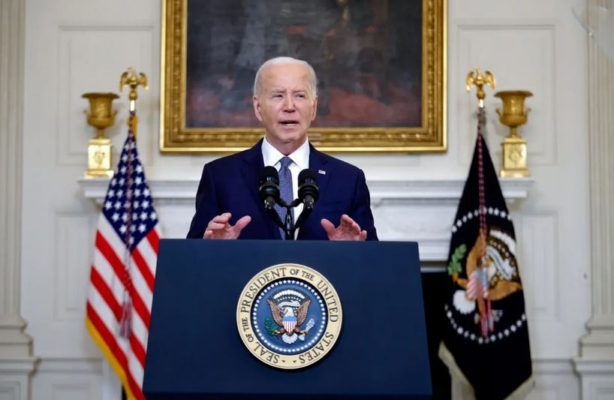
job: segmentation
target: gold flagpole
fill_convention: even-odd
[[[138,77],[133,67],[129,67],[127,71],[122,74],[120,78],[120,91],[122,91],[124,86],[130,86],[129,99],[129,108],[132,118],[128,118],[128,126],[132,131],[136,140],[137,134],[138,118],[136,114],[136,101],[138,97],[137,90],[136,90],[139,85],[144,87],[144,89],[148,90],[148,83],[147,76],[143,73],[139,73]]]

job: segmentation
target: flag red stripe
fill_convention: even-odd
[[[96,239],[96,246],[112,268],[118,278],[122,277],[125,272],[125,266],[104,236],[101,232],[97,232]],[[150,322],[150,314],[141,297],[132,285],[130,292],[133,307],[140,317],[148,329]],[[117,359],[125,373],[126,372],[128,383],[133,394],[138,399],[144,399],[141,390],[140,385],[137,384],[129,370],[126,358],[122,351],[122,359]],[[118,305],[110,288],[105,294],[101,293],[106,302],[110,297],[119,307],[119,316],[117,309],[109,303],[109,305],[117,319],[121,320],[121,305]],[[136,348],[131,346],[133,353],[136,349],[135,356],[143,368],[145,361],[145,349],[137,344]],[[101,335],[113,353],[115,354],[114,349],[121,350],[114,339],[110,344],[106,336],[113,337],[106,329],[106,335],[101,333]],[[95,324],[97,330],[101,329]]]
[[[156,254],[158,253],[159,246],[159,242],[160,238],[156,229],[152,229],[148,235],[146,237]]]
[[[122,282],[124,282],[125,267],[123,262],[118,258],[115,252],[111,247],[102,234],[98,231],[96,239],[96,244],[100,251],[106,259]],[[132,285],[130,292],[131,298],[134,308],[141,318],[147,327],[149,327],[150,317],[148,309],[138,293]]]
[[[144,347],[136,337],[135,335],[131,335],[130,339],[130,343],[133,354],[134,354],[140,363],[143,368],[145,367],[145,359],[146,355]]]
[[[117,301],[111,290],[95,268],[92,268],[90,277],[92,285],[94,286],[100,295],[105,301],[113,313],[117,321],[119,321],[121,317],[122,310],[121,306]]]
[[[128,368],[125,368],[128,382],[135,399],[140,400],[145,400],[145,398],[142,392],[141,393],[141,388],[139,384],[137,384],[133,377]]]
[[[119,364],[125,371],[127,363],[127,359],[123,351],[117,342],[114,335],[111,333],[106,325],[98,315],[93,306],[92,306],[88,300],[86,307],[87,307],[87,315],[93,325],[98,333],[104,341],[109,349],[112,353]]]
[[[118,258],[114,250],[104,236],[98,230],[96,237],[96,246],[111,266],[115,272],[119,280],[126,286],[125,277],[125,265],[122,260]]]
[[[141,254],[137,247],[132,251],[132,256],[135,263],[147,285],[150,291],[153,291],[154,283],[154,277],[147,263]]]
[[[138,313],[146,327],[149,328],[150,322],[150,314],[148,308],[143,301],[134,287],[132,287],[130,293],[134,310]]]

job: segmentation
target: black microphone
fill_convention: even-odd
[[[278,171],[273,166],[267,166],[261,171],[259,179],[259,196],[264,202],[265,208],[268,210],[273,210],[276,202],[280,200],[279,177]]]
[[[299,199],[303,202],[305,209],[312,210],[316,201],[317,201],[319,196],[319,192],[317,180],[317,176],[312,170],[308,169],[304,169],[299,173],[298,180],[299,187],[298,190],[298,195]]]

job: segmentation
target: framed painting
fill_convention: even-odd
[[[163,0],[162,66],[161,71],[162,94],[160,147],[163,153],[230,153],[250,147],[261,138],[264,132],[254,114],[252,103],[254,77],[259,66],[269,58],[285,55],[305,60],[314,67],[318,80],[318,114],[309,132],[309,141],[322,151],[355,153],[392,152],[403,153],[442,152],[447,150],[445,111],[446,31],[445,0]]]

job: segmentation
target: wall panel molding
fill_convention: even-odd
[[[128,114],[127,88],[122,94],[119,90],[119,76],[129,67],[133,67],[140,72],[145,72],[151,78],[151,72],[157,71],[154,46],[157,42],[154,37],[155,29],[153,25],[81,25],[71,24],[58,26],[58,74],[56,87],[58,92],[57,115],[57,166],[87,166],[86,156],[87,142],[94,134],[94,128],[87,125],[85,111],[89,112],[89,105],[86,99],[80,98],[83,93],[93,91],[117,93],[121,97],[113,102],[113,108],[118,111],[114,125],[106,130],[107,136],[113,139],[115,163],[127,131],[126,121]],[[153,132],[154,122],[151,113],[141,115],[139,129]],[[148,92],[139,97],[139,109],[147,109],[151,100]],[[145,143],[139,147],[144,154],[144,164],[154,156],[146,150],[152,148]],[[145,142],[156,140],[147,135]],[[123,46],[128,41],[132,46]]]
[[[496,22],[491,21],[472,24],[460,22],[455,25],[459,50],[454,75],[465,77],[468,71],[476,66],[493,72],[497,81],[497,86],[494,90],[487,88],[486,109],[487,118],[486,135],[495,165],[499,166],[501,155],[500,141],[509,133],[509,129],[500,123],[496,112],[496,108],[501,108],[501,101],[493,96],[499,90],[530,90],[534,96],[527,99],[525,106],[532,109],[529,113],[527,124],[520,127],[520,134],[527,139],[529,166],[556,166],[557,133],[555,93],[555,48],[556,26],[550,22],[543,21],[532,24],[506,21]],[[460,164],[469,165],[476,133],[477,117],[477,104],[473,92],[470,96],[460,96],[457,105],[459,126],[464,126],[472,140],[460,140],[458,148]]]
[[[101,400],[102,386],[103,362],[101,358],[50,358],[42,358],[37,374],[33,377],[33,394],[35,399],[64,400]],[[119,391],[115,394],[115,399],[119,399],[120,393]]]
[[[92,258],[92,246],[93,240],[89,240],[93,235],[95,228],[91,223],[91,218],[88,214],[58,213],[55,218],[54,251],[56,252],[54,265],[55,269],[54,302],[54,320],[58,321],[67,320],[82,320],[85,313],[85,299],[87,295],[87,289],[89,278],[89,268]]]
[[[516,235],[522,239],[521,258],[520,266],[522,279],[526,288],[527,298],[527,306],[531,307],[534,320],[553,323],[560,322],[559,308],[561,304],[559,289],[560,285],[557,279],[560,273],[558,256],[559,252],[558,229],[558,212],[553,211],[537,214],[522,214],[521,230]]]

